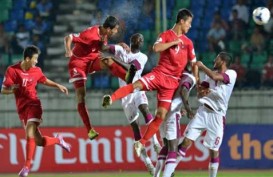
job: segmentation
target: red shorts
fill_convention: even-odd
[[[163,105],[164,105],[165,108],[169,109],[169,107],[172,101],[173,96],[179,84],[179,80],[178,79],[171,76],[166,75],[161,72],[153,70],[151,72],[143,76],[140,80],[143,84],[144,88],[143,90],[157,90],[157,92],[158,106]],[[166,102],[164,104],[160,103],[162,102]]]
[[[22,122],[23,120],[24,125],[26,125],[28,121],[31,121],[41,123],[42,121],[42,106],[40,105],[29,105],[27,106],[26,106],[21,110],[18,111],[19,117]]]
[[[88,73],[92,73],[101,69],[100,66],[100,59],[97,57],[93,59],[85,58],[79,58],[72,56],[70,59],[68,66],[69,70],[70,77],[69,82],[72,83],[76,81],[82,80],[85,81],[87,80],[87,75]]]

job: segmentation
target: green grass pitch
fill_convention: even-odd
[[[148,173],[142,172],[127,172],[111,171],[113,172],[101,173],[97,172],[83,173],[36,173],[31,173],[30,172],[29,177],[77,177],[151,177]],[[273,170],[224,170],[220,170],[218,173],[217,177],[273,177]],[[175,176],[176,177],[208,177],[208,172],[206,171],[176,171]],[[18,177],[17,174],[0,174],[0,176],[11,177]]]

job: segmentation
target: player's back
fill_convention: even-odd
[[[162,43],[166,43],[174,41],[178,39],[178,38],[182,40],[182,42],[177,45],[171,47],[160,53],[160,56],[158,66],[155,67],[155,69],[160,71],[167,75],[169,75],[180,78],[183,71],[188,61],[191,61],[195,59],[195,55],[193,45],[191,40],[184,35],[178,36],[177,35],[173,30],[167,30],[161,34],[156,42],[157,43],[161,42]]]
[[[94,53],[98,53],[101,48],[102,44],[101,39],[99,32],[99,26],[93,26],[86,29],[80,33],[71,35],[73,43],[74,43],[73,54],[76,57],[93,57]],[[106,41],[105,43],[107,43]]]

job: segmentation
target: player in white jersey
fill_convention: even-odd
[[[180,122],[182,108],[183,106],[186,111],[187,116],[189,119],[193,118],[194,114],[189,104],[188,98],[190,92],[195,85],[196,84],[196,80],[194,76],[188,72],[183,72],[178,89],[176,91],[174,96],[172,100],[170,111],[168,112],[166,121],[161,124],[160,131],[160,135],[164,142],[164,145],[158,156],[158,160],[156,166],[155,177],[159,177],[162,169],[165,163],[163,177],[171,176],[176,166],[176,162],[178,147],[178,142],[181,137]]]
[[[115,61],[120,62],[127,64],[133,65],[137,70],[133,79],[133,83],[140,78],[147,60],[147,56],[139,50],[143,46],[144,39],[142,34],[136,33],[131,36],[130,41],[130,52],[125,48],[118,45],[110,45],[108,51],[114,55],[113,57]],[[137,91],[131,94],[130,94],[122,99],[122,106],[126,116],[133,130],[134,134],[135,141],[142,139],[138,121],[139,114],[138,110],[140,110],[143,115],[145,119],[145,123],[148,124],[153,120],[153,117],[149,110],[148,105],[148,100],[146,96],[145,91]],[[154,173],[154,167],[149,157],[148,157],[145,149],[141,152],[141,156],[147,168],[151,175],[155,174]],[[161,149],[160,145],[155,134],[152,139],[155,149],[158,153]],[[126,82],[119,78],[119,83],[120,87],[127,85]]]
[[[196,64],[200,70],[202,70],[207,76],[205,80],[201,84],[198,90],[198,100],[201,104],[198,109],[196,114],[193,119],[189,123],[184,133],[185,137],[180,145],[178,151],[181,156],[185,156],[186,150],[190,146],[191,142],[196,140],[205,130],[206,134],[203,142],[204,146],[208,148],[210,152],[209,173],[209,177],[216,177],[219,165],[219,149],[222,142],[223,134],[224,133],[225,117],[228,107],[228,102],[232,93],[234,85],[236,81],[237,75],[235,71],[228,68],[232,59],[231,55],[225,52],[220,52],[215,59],[214,64],[214,69],[217,71],[213,71],[206,67],[202,62],[198,61]]]

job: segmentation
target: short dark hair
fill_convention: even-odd
[[[104,22],[103,25],[104,28],[108,28],[112,29],[116,27],[116,25],[119,25],[119,21],[116,17],[112,16],[108,16]]]
[[[178,12],[176,20],[176,24],[177,22],[178,24],[181,19],[186,20],[189,18],[187,17],[192,17],[193,19],[193,15],[191,11],[185,8],[181,9],[178,11]]]
[[[133,34],[130,38],[130,43],[131,47],[134,46],[136,48],[140,48],[142,47],[144,43],[144,39],[143,35],[139,33],[137,33]]]
[[[41,53],[39,48],[33,45],[29,45],[31,46],[27,46],[24,50],[23,53],[24,59],[24,61],[27,57],[32,58],[34,54],[38,54],[39,55]]]
[[[225,62],[227,66],[228,67],[229,67],[233,59],[231,54],[230,54],[226,52],[221,52],[217,55],[221,58],[221,60],[225,61]]]

